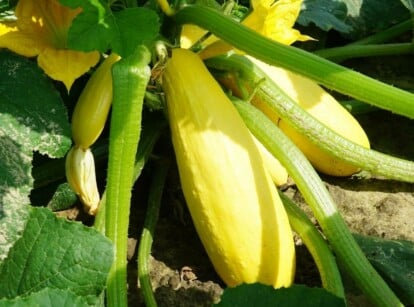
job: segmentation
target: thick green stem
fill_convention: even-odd
[[[142,126],[146,127],[142,132],[140,138],[137,153],[135,159],[134,171],[133,178],[132,182],[135,183],[142,171],[152,151],[155,144],[164,128],[166,127],[167,123],[164,116],[160,114],[155,112],[147,113],[143,117],[143,121]],[[101,199],[98,213],[95,218],[94,223],[95,228],[102,233],[105,233],[106,199],[106,190]],[[107,155],[107,150],[105,151],[106,155]]]
[[[156,224],[158,219],[159,209],[161,204],[162,194],[168,169],[167,163],[160,162],[156,167],[150,188],[148,202],[148,206],[138,250],[138,276],[145,303],[147,307],[156,307],[157,305],[153,292],[149,274],[150,273],[149,266],[150,256]]]
[[[288,216],[292,229],[299,235],[311,254],[319,271],[323,287],[331,293],[341,298],[345,298],[344,290],[340,273],[337,265],[336,260],[326,242],[319,232],[306,215],[294,202],[281,192],[279,190],[279,194],[282,200]]]
[[[221,56],[207,60],[206,64],[214,69],[223,70],[234,74],[240,84],[247,83],[251,88],[255,88],[255,95],[259,96],[262,101],[281,118],[300,133],[305,136],[314,144],[331,155],[341,160],[378,175],[381,175],[391,179],[409,182],[414,182],[414,162],[389,156],[363,147],[346,139],[327,127],[310,115],[280,89],[268,76],[249,60],[246,57],[238,55],[233,55],[229,56]]]
[[[279,66],[295,72],[314,80],[332,89],[360,100],[414,119],[414,94],[396,88],[352,70],[295,47],[283,45],[262,36],[222,14],[210,8],[196,5],[182,7],[173,17],[178,24],[195,24],[211,32],[215,35],[239,49],[258,59],[270,64]]]
[[[127,307],[127,281],[126,277],[127,259],[127,242],[131,193],[134,171],[134,165],[138,142],[140,137],[143,100],[147,84],[151,73],[148,65],[151,58],[149,51],[143,46],[139,46],[132,56],[121,60],[113,66],[113,102],[110,131],[108,170],[106,197],[105,232],[107,237],[111,239],[115,247],[115,260],[109,273],[107,285],[107,305],[111,307]]]
[[[356,242],[339,212],[329,193],[316,172],[302,153],[278,127],[261,112],[250,104],[236,99],[234,104],[250,130],[263,145],[281,162],[295,182],[304,198],[311,208],[334,252],[352,278],[358,286],[375,305],[384,307],[395,306],[403,306],[389,287],[375,270],[365,256]]]

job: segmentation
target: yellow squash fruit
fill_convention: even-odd
[[[88,148],[94,143],[101,133],[105,125],[112,101],[112,74],[111,69],[113,64],[121,58],[116,54],[112,53],[100,65],[88,81],[79,98],[75,107],[72,117],[72,137],[76,145],[84,149]]]
[[[254,141],[261,154],[266,169],[269,173],[274,183],[278,186],[282,186],[288,182],[288,172],[276,158],[267,150],[263,144],[252,135]]]
[[[287,215],[269,174],[264,167],[262,158],[248,129],[229,99],[196,54],[184,49],[174,49],[163,74],[162,83],[167,105],[170,128],[183,192],[197,232],[217,272],[228,286],[258,282],[276,287],[286,287],[291,285],[294,276],[295,254],[292,234]]]
[[[246,56],[263,71],[291,98],[312,116],[337,133],[348,140],[370,149],[370,144],[367,135],[356,119],[332,96],[316,83],[308,78],[299,75],[282,68],[269,65],[258,60],[250,56]],[[317,170],[325,174],[335,176],[349,176],[359,171],[359,169],[330,155],[308,140],[305,135],[298,132],[282,119],[276,122],[282,130],[301,150]],[[276,116],[273,111],[268,108],[264,104],[259,102],[255,105],[271,118]]]
[[[189,49],[190,48],[200,39],[209,32],[195,25],[189,24],[184,24],[182,27],[180,35],[180,47],[185,49]],[[206,46],[218,40],[217,36],[211,35],[205,39],[202,43],[203,46]]]

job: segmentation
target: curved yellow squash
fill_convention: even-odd
[[[269,175],[263,165],[263,161],[249,131],[231,102],[208,71],[199,57],[190,51],[183,49],[174,49],[163,74],[162,83],[167,103],[169,121],[183,192],[198,234],[217,272],[228,286],[235,286],[244,283],[258,282],[276,287],[287,287],[293,282],[295,264],[295,254],[292,233],[285,210]]]
[[[88,81],[79,98],[75,107],[72,117],[72,136],[76,145],[84,149],[88,148],[94,143],[101,133],[104,128],[112,102],[112,75],[111,70],[114,63],[120,60],[120,56],[116,54],[112,53],[100,65]]]
[[[269,65],[249,56],[246,56],[262,70],[291,98],[310,114],[326,126],[330,128],[345,138],[366,148],[370,148],[370,144],[366,133],[354,117],[328,93],[314,81],[294,73],[282,68]],[[326,153],[317,146],[309,141],[304,135],[299,133],[282,119],[277,120],[279,126],[285,133],[301,150],[317,170],[323,173],[334,176],[348,176],[357,172],[358,168],[340,160]],[[276,118],[276,115],[262,104],[256,102],[257,107],[261,109],[271,118]],[[255,104],[254,99],[251,103]]]

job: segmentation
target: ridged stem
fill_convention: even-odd
[[[336,260],[326,242],[319,232],[306,215],[295,203],[279,190],[279,194],[282,200],[287,213],[292,228],[300,237],[312,256],[320,274],[322,285],[327,291],[341,298],[345,298],[344,290],[340,273],[337,265]]]
[[[115,253],[114,262],[109,273],[107,284],[107,307],[127,307],[127,243],[130,207],[131,191],[133,181],[135,157],[141,130],[142,109],[145,92],[151,73],[148,65],[151,59],[149,51],[143,46],[139,46],[134,54],[130,57],[122,59],[113,66],[113,104],[111,117],[107,182],[105,220],[105,234],[113,243],[115,247]]]
[[[138,250],[138,276],[145,304],[148,307],[156,307],[157,305],[153,292],[149,275],[150,271],[149,267],[149,263],[155,228],[158,218],[160,205],[161,205],[162,194],[168,169],[169,169],[167,163],[159,162],[154,171],[148,197],[148,206]]]
[[[281,162],[295,182],[302,195],[310,207],[322,230],[337,257],[358,286],[375,305],[387,307],[392,306],[403,306],[390,288],[372,266],[356,242],[342,217],[338,212],[337,207],[323,183],[304,155],[278,127],[260,111],[247,102],[235,100],[234,104],[250,130],[263,145]]]
[[[341,47],[337,47],[318,50],[313,53],[321,57],[335,61],[343,60],[351,58],[364,57],[384,56],[395,55],[414,54],[414,43],[396,43],[394,44],[388,44],[366,45],[348,45]]]

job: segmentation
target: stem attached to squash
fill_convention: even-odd
[[[332,62],[301,49],[279,43],[264,37],[226,16],[210,8],[197,5],[190,5],[182,8],[173,16],[177,24],[195,24],[207,30],[235,47],[264,62],[284,68],[303,75],[339,92],[376,106],[414,119],[414,94],[399,89]]]
[[[341,298],[345,298],[345,295],[341,277],[335,258],[327,244],[319,232],[306,215],[295,203],[279,190],[279,194],[282,200],[287,213],[293,230],[299,235],[311,254],[319,271],[323,287],[331,293]]]
[[[313,52],[315,54],[324,58],[329,59],[336,62],[351,58],[363,57],[384,56],[394,55],[413,54],[414,52],[414,43],[396,43],[394,44],[387,44],[365,45],[349,45],[341,47],[338,47],[323,49]]]
[[[324,125],[305,111],[294,101],[288,96],[256,66],[244,56],[236,55],[229,56],[221,56],[206,60],[206,63],[209,67],[234,74],[239,83],[248,83],[253,89],[256,85],[255,91],[255,95],[259,95],[262,101],[281,118],[285,121],[300,133],[306,136],[313,143],[325,151],[337,158],[363,169],[378,175],[382,175],[388,178],[408,182],[414,182],[414,163],[410,161],[397,158],[368,149],[361,146],[346,139]]]
[[[163,115],[156,112],[152,112],[150,113],[146,113],[143,117],[143,121],[142,126],[146,127],[142,132],[140,138],[138,148],[135,159],[134,171],[133,178],[132,182],[135,183],[142,171],[151,153],[156,142],[159,138],[167,123]],[[102,233],[105,233],[106,199],[106,190],[102,196],[97,215],[95,216],[94,225],[95,228]],[[105,156],[107,156],[107,149],[105,152]]]
[[[120,61],[113,66],[113,103],[111,119],[107,185],[106,193],[105,232],[107,237],[111,239],[115,246],[115,259],[109,274],[107,285],[107,300],[108,306],[127,307],[127,281],[126,277],[127,255],[127,241],[131,193],[134,171],[134,165],[138,142],[140,137],[143,100],[146,87],[149,81],[151,72],[148,65],[151,59],[150,53],[146,47],[139,46],[133,55]]]
[[[282,164],[286,168],[301,192],[304,198],[311,208],[334,252],[354,281],[373,303],[379,306],[403,306],[389,287],[375,270],[365,256],[354,239],[330,195],[316,172],[302,153],[278,127],[260,111],[247,102],[234,100],[234,104],[250,130],[256,137]]]
[[[161,204],[162,194],[168,169],[168,164],[161,162],[158,163],[154,172],[148,198],[148,207],[145,219],[138,250],[138,276],[145,303],[147,307],[156,307],[157,305],[153,292],[151,282],[149,276],[149,260],[156,224],[158,219],[159,209]]]
[[[347,45],[358,45],[377,44],[386,42],[408,31],[412,30],[413,24],[411,19],[408,19],[391,27],[383,31],[379,32],[367,37],[353,42]]]

